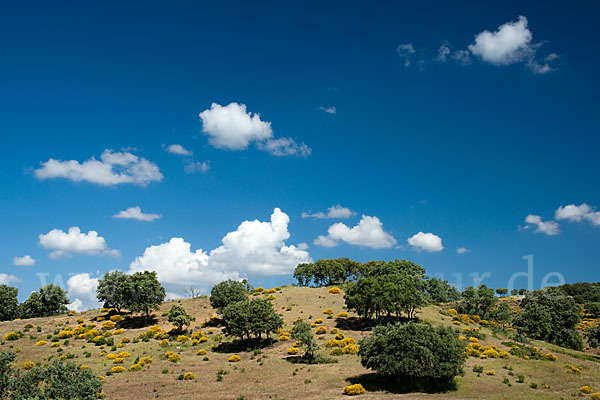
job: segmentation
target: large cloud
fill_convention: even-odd
[[[342,223],[338,223],[334,224],[329,227],[327,236],[322,235],[315,239],[314,244],[327,247],[334,247],[341,241],[354,245],[363,246],[373,248],[388,248],[396,245],[396,239],[391,235],[383,230],[383,223],[375,216],[369,216],[363,215],[359,223],[355,226],[351,228]]]
[[[108,248],[105,239],[98,235],[97,231],[90,231],[87,233],[82,233],[78,227],[70,227],[67,233],[59,229],[54,229],[46,234],[39,234],[39,242],[42,247],[49,250],[53,250],[50,254],[51,258],[67,257],[74,253],[78,253],[92,255],[108,254],[109,255],[118,256],[120,252]]]
[[[486,30],[476,35],[474,44],[469,45],[469,50],[474,54],[481,57],[485,61],[499,65],[506,65],[521,61],[525,57],[530,53],[530,44],[532,40],[532,34],[528,27],[527,17],[519,16],[518,20],[514,22],[508,22],[500,26],[497,31],[491,32]]]
[[[201,249],[191,251],[191,244],[186,242],[181,238],[171,238],[169,242],[149,247],[145,250],[143,255],[137,258],[131,263],[129,273],[147,270],[157,271],[159,280],[175,291],[180,291],[192,284],[206,291],[214,284],[226,279],[238,279],[253,275],[263,276],[289,274],[298,264],[312,261],[307,251],[300,247],[284,244],[290,236],[288,231],[289,217],[278,208],[273,211],[269,222],[263,222],[258,220],[242,222],[236,230],[227,234],[222,240],[223,245],[207,253]]]
[[[62,178],[77,182],[84,181],[107,186],[129,183],[145,186],[154,181],[161,181],[163,177],[157,165],[145,159],[128,152],[114,152],[110,150],[105,150],[99,160],[92,158],[81,163],[75,160],[61,161],[52,158],[42,164],[42,167],[34,171],[35,176],[40,180]]]
[[[262,121],[259,114],[248,112],[245,104],[240,104],[233,102],[226,106],[222,106],[216,103],[212,103],[211,108],[203,111],[199,115],[203,123],[203,132],[209,136],[209,143],[215,147],[233,150],[240,150],[247,149],[250,142],[255,141],[261,141],[273,137],[273,133],[270,122]]]
[[[161,218],[161,214],[149,213],[143,213],[138,205],[134,207],[131,207],[125,210],[121,211],[113,216],[113,218],[122,219],[134,219],[140,221],[145,221],[150,222],[155,220]]]
[[[304,143],[297,143],[294,139],[285,137],[281,138],[274,138],[271,122],[262,120],[258,113],[248,112],[246,105],[233,102],[225,106],[213,102],[211,108],[203,111],[199,115],[203,125],[203,132],[209,136],[209,143],[216,148],[234,150],[244,150],[248,148],[249,144],[255,142],[259,149],[270,153],[276,156],[287,156],[291,155],[303,157],[309,156],[312,150]]]
[[[574,204],[559,207],[555,213],[555,220],[567,220],[577,222],[582,222],[580,221],[585,220],[596,226],[600,226],[600,212],[594,210],[592,207],[585,203],[578,206]]]
[[[438,236],[432,233],[419,232],[406,240],[414,249],[418,251],[435,252],[439,252],[443,250],[442,239]]]
[[[96,294],[99,278],[93,278],[87,273],[81,273],[83,274],[78,274],[71,277],[67,280],[67,286],[68,296],[71,300],[71,303],[68,308],[75,311],[81,311],[94,308],[98,308],[101,304],[97,300]]]
[[[303,212],[302,214],[302,218],[327,219],[327,218],[332,219],[338,219],[349,218],[357,213],[347,208],[342,206],[338,204],[328,208],[326,213],[324,212],[309,213]]]
[[[559,228],[559,224],[555,221],[543,221],[541,217],[537,215],[531,215],[531,214],[526,217],[525,222],[528,224],[536,226],[536,232],[541,233],[552,236],[560,233]]]

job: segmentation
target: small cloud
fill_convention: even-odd
[[[432,233],[420,232],[407,239],[408,244],[412,246],[415,250],[419,251],[434,252],[439,252],[443,250],[442,239],[438,236]]]
[[[310,213],[302,213],[302,218],[326,219],[329,218],[333,219],[334,218],[342,219],[343,218],[349,218],[357,213],[338,204],[328,208],[326,213],[322,212]]]
[[[411,64],[414,55],[416,51],[413,46],[411,42],[406,44],[402,44],[398,46],[397,51],[399,57],[404,61],[404,66],[408,68]]]
[[[55,259],[65,257],[70,257],[72,253],[86,254],[91,255],[104,255],[119,256],[120,254],[118,250],[109,249],[104,238],[98,235],[97,231],[90,231],[87,233],[82,233],[78,227],[70,227],[67,233],[59,229],[54,229],[46,234],[39,234],[39,242],[42,247],[49,250],[54,250],[49,254],[50,258]]]
[[[199,172],[206,173],[210,168],[210,161],[204,161],[202,162],[191,162],[185,165],[184,168],[184,172],[189,173],[194,173]]]
[[[184,148],[184,147],[179,144],[172,144],[166,147],[166,151],[169,153],[174,154],[185,156],[189,156],[193,155],[193,152]]]
[[[600,212],[594,210],[594,208],[583,202],[580,206],[573,204],[558,208],[555,213],[555,220],[567,220],[577,222],[582,222],[580,221],[585,220],[596,226],[600,226]]]
[[[337,112],[336,107],[333,106],[327,107],[322,106],[318,108],[320,109],[320,110],[328,114],[336,114]]]
[[[13,265],[18,266],[31,266],[35,265],[36,261],[30,256],[26,255],[22,257],[14,257],[13,261]]]
[[[463,247],[461,247],[456,250],[456,252],[459,254],[464,254],[469,253],[472,251],[468,249]]]
[[[276,139],[270,139],[266,141],[258,143],[258,148],[275,156],[289,156],[291,155],[305,158],[311,155],[312,149],[303,143],[297,144],[293,138],[280,138]]]
[[[0,273],[0,285],[9,285],[13,283],[17,283],[22,281],[17,277],[13,275],[9,275],[4,273]]]
[[[555,221],[543,221],[541,217],[537,215],[530,215],[525,218],[525,222],[534,226],[536,226],[535,232],[539,233],[543,233],[551,236],[556,235],[560,233],[559,228],[559,224]]]
[[[342,241],[349,244],[373,248],[392,248],[396,243],[396,239],[390,234],[384,231],[382,222],[376,217],[363,215],[361,219],[357,225],[351,228],[342,223],[338,223],[334,224],[329,227],[327,236],[320,235],[314,240],[314,244],[326,247],[332,247],[337,246],[339,241]]]
[[[113,218],[120,219],[134,219],[140,221],[145,221],[150,222],[155,220],[161,218],[161,214],[147,214],[142,212],[140,206],[134,206],[136,207],[131,207],[114,215]]]

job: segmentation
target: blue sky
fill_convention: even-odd
[[[442,275],[452,283],[473,284],[470,274],[490,272],[482,282],[504,288],[512,274],[528,269],[523,256],[534,255],[534,288],[551,272],[561,273],[566,281],[598,281],[600,225],[600,192],[595,178],[599,169],[597,52],[591,48],[598,38],[595,22],[598,11],[591,3],[573,7],[520,2],[405,5],[390,3],[343,2],[201,4],[192,2],[97,3],[5,4],[0,19],[0,130],[4,144],[0,149],[1,282],[19,286],[21,300],[41,285],[40,275],[64,285],[79,308],[92,306],[96,279],[108,270],[156,269],[171,296],[182,295],[190,284],[208,290],[218,279],[246,277],[255,285],[288,284],[295,262],[345,256],[360,260],[406,258],[425,266],[430,275]],[[113,217],[133,207],[139,207],[149,221]],[[314,214],[338,205],[332,218],[307,217]]]

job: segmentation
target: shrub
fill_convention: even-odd
[[[196,355],[206,355],[207,353],[208,352],[204,349],[201,349],[197,351]]]
[[[333,310],[331,308],[327,308],[323,310],[323,313],[327,315],[332,314],[333,314]]]
[[[148,364],[152,363],[152,358],[148,357],[142,357],[144,358],[140,359],[138,363],[143,366],[147,365]]]
[[[126,331],[123,329],[118,329],[114,331],[114,335],[118,335],[123,333]],[[123,340],[127,339],[129,340],[128,338],[124,338]]]
[[[365,393],[365,391],[364,387],[360,384],[353,384],[355,385],[351,385],[344,387],[343,393],[346,395],[359,395]]]
[[[168,339],[162,339],[160,343],[160,347],[165,347],[169,346],[170,343]]]
[[[330,351],[329,355],[334,356],[342,356],[344,354],[344,350],[340,348],[334,348]]]
[[[274,295],[270,295],[266,297],[266,300],[272,301],[270,300],[275,300],[276,298]]]
[[[115,322],[113,323],[117,323],[123,320],[123,317],[120,315],[114,315],[110,317],[110,321]]]
[[[130,366],[128,370],[131,372],[133,372],[137,371],[142,370],[143,366],[141,364],[137,363]]]
[[[593,393],[591,396],[591,400],[600,400],[600,392],[598,393]]]
[[[174,304],[171,308],[167,314],[168,318],[168,321],[174,325],[178,331],[182,331],[186,325],[187,327],[196,319],[189,315],[181,304]]]
[[[366,337],[360,341],[360,353],[362,365],[366,368],[372,369],[384,377],[410,379],[417,385],[433,383],[449,384],[453,381],[455,376],[464,374],[463,366],[466,358],[464,342],[459,341],[455,333],[451,328],[443,327],[435,327],[428,325],[410,322],[405,324],[397,324],[374,327],[372,335]]]
[[[495,375],[495,371],[493,370],[488,370],[487,372],[486,370],[486,375],[493,376]]]
[[[326,327],[320,326],[319,326],[316,331],[315,333],[318,335],[321,335],[326,333],[327,331]]]
[[[580,391],[585,394],[591,394],[593,393],[593,389],[589,386],[588,387],[587,385],[580,388]]]
[[[329,289],[329,293],[332,294],[337,294],[341,293],[341,289],[338,287],[333,287]]]
[[[552,361],[556,361],[557,359],[557,357],[552,353],[548,353],[545,355],[545,359]]]
[[[320,319],[316,319],[315,322],[317,324],[322,324],[323,322],[323,320],[319,318]]]
[[[120,366],[116,366],[110,369],[111,373],[120,373],[125,372],[126,369],[124,367]]]
[[[241,361],[241,357],[238,355],[236,354],[229,357],[228,361],[234,363],[232,362],[237,362]]]
[[[127,358],[131,356],[131,354],[129,352],[125,351],[118,353],[118,357],[123,358]]]
[[[114,322],[109,320],[110,321],[104,321],[102,324],[102,329],[105,330],[111,330],[115,328],[115,324]]]
[[[185,343],[185,342],[189,341],[189,337],[185,335],[180,335],[178,336],[177,337],[177,341],[181,343]]]
[[[294,347],[287,349],[287,353],[290,355],[294,355],[298,354],[299,351],[298,348]]]
[[[186,372],[184,376],[184,380],[193,380],[195,378],[195,374],[191,372]]]
[[[121,357],[113,359],[113,364],[122,364],[124,362],[124,358],[119,358]]]
[[[22,368],[25,370],[31,370],[35,365],[36,364],[30,361],[28,361],[22,364]]]
[[[349,344],[344,347],[344,353],[354,355],[358,354],[359,350],[358,346],[357,346],[354,344]]]
[[[17,340],[21,337],[20,336],[18,333],[14,332],[9,332],[4,336],[4,340],[7,341],[12,341]]]
[[[85,365],[81,365],[80,368],[81,370],[85,370],[90,368],[89,366],[84,364]]]
[[[38,340],[40,341],[36,342],[36,346],[43,346],[47,344],[47,342],[43,340]]]
[[[342,340],[346,337],[345,336],[344,334],[340,332],[341,333],[338,333],[335,337],[336,340]]]
[[[473,368],[473,372],[477,373],[480,374],[478,373],[483,373],[483,371],[484,367],[480,365],[474,365]]]
[[[339,318],[344,318],[348,317],[348,313],[346,312],[339,312],[337,316]]]

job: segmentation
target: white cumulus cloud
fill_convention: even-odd
[[[439,252],[443,250],[442,239],[438,236],[432,233],[419,232],[406,240],[414,249],[418,251],[435,252]]]
[[[200,172],[205,173],[209,171],[210,167],[210,161],[205,161],[201,162],[191,162],[185,165],[184,168],[184,172],[189,173],[193,173]]]
[[[334,219],[338,219],[349,218],[357,213],[338,204],[328,208],[326,213],[324,212],[309,213],[303,212],[302,214],[302,218],[327,219],[327,218]]]
[[[206,291],[214,284],[226,279],[238,279],[254,275],[266,276],[290,274],[298,264],[313,261],[304,246],[286,245],[285,241],[291,236],[288,231],[289,217],[277,207],[273,212],[269,222],[255,220],[242,222],[235,231],[228,233],[222,240],[222,245],[207,253],[200,248],[192,252],[191,245],[182,238],[171,238],[169,242],[149,247],[145,250],[143,255],[135,259],[130,266],[130,273],[147,270],[156,271],[161,282],[166,284],[176,292],[181,290],[192,284]]]
[[[464,254],[472,252],[470,251],[472,250],[462,247],[458,248],[457,248],[456,252],[459,254]]]
[[[63,161],[50,158],[48,161],[41,163],[42,167],[33,171],[38,180],[62,178],[76,182],[85,181],[105,186],[111,186],[128,183],[145,186],[154,181],[160,181],[164,178],[157,165],[145,159],[128,152],[115,152],[107,149],[102,154],[99,160],[92,158],[81,163],[76,160]]]
[[[13,260],[13,265],[18,266],[31,266],[35,265],[36,261],[31,256],[27,255],[26,255],[22,257],[14,257]]]
[[[59,229],[54,229],[46,234],[39,234],[39,244],[46,249],[51,250],[50,257],[53,258],[68,257],[73,253],[78,253],[92,255],[108,254],[109,255],[118,256],[120,253],[116,250],[109,249],[104,238],[98,235],[97,231],[90,231],[87,233],[82,233],[79,227],[70,227],[67,233]]]
[[[20,279],[17,277],[13,275],[9,275],[4,273],[0,273],[0,285],[11,285],[9,284],[20,282]]]
[[[70,277],[67,281],[67,291],[68,296],[71,300],[71,303],[68,308],[78,312],[90,309],[97,308],[101,306],[97,299],[96,294],[99,278],[92,278],[89,273],[81,273]]]
[[[240,150],[247,149],[250,142],[270,139],[273,135],[273,131],[270,122],[262,121],[259,114],[248,112],[245,104],[240,104],[233,102],[226,106],[222,106],[216,103],[212,103],[211,108],[203,111],[199,115],[203,124],[203,132],[209,136],[209,143],[215,147],[233,150]]]
[[[166,151],[170,153],[185,156],[189,156],[193,155],[193,152],[184,148],[182,145],[178,144],[172,144],[166,147]]]
[[[522,60],[530,51],[530,44],[532,40],[532,34],[528,27],[527,17],[519,16],[518,20],[514,22],[508,22],[502,25],[494,33],[486,30],[476,35],[474,44],[469,45],[469,50],[474,54],[481,57],[485,61],[499,65],[508,65]]]
[[[202,132],[209,136],[209,143],[216,148],[234,150],[246,150],[251,142],[255,142],[260,150],[268,152],[276,156],[293,156],[308,157],[312,151],[305,143],[298,144],[293,138],[274,138],[271,122],[262,120],[258,113],[247,112],[247,105],[234,102],[224,106],[212,102],[211,108],[203,111],[199,115],[203,125]]]
[[[525,222],[536,227],[536,231],[534,232],[543,233],[551,236],[559,234],[559,224],[555,221],[543,221],[541,217],[537,215],[530,215],[525,218]]]
[[[559,207],[555,212],[555,220],[567,220],[577,222],[582,222],[580,221],[585,220],[596,226],[600,226],[600,212],[594,210],[594,208],[585,203],[578,206],[574,204]]]
[[[151,213],[143,213],[138,205],[121,211],[113,216],[113,218],[120,219],[134,219],[140,221],[145,221],[150,222],[155,220],[161,218],[161,214]]]
[[[384,231],[382,222],[376,217],[363,215],[361,219],[357,225],[351,228],[342,223],[336,223],[330,226],[328,230],[328,235],[325,236],[321,235],[314,240],[314,244],[326,247],[334,247],[341,241],[345,242],[349,244],[374,248],[390,248],[396,244],[396,239],[390,234]]]

